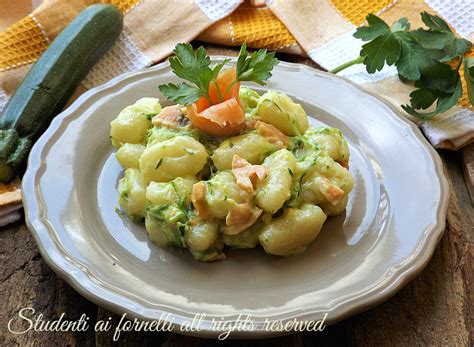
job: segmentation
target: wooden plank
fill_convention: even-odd
[[[473,143],[462,149],[463,159],[463,173],[466,186],[470,196],[471,201],[474,205],[474,143]]]
[[[0,320],[2,327],[0,331],[0,346],[7,346],[15,345],[22,346],[28,346],[34,343],[38,346],[70,345],[92,345],[95,338],[93,329],[83,332],[57,332],[51,333],[31,330],[23,334],[12,334],[7,329],[8,320],[17,317],[20,309],[30,307],[34,309],[36,314],[34,316],[26,315],[32,319],[42,313],[44,320],[54,320],[59,318],[63,312],[67,320],[78,320],[83,313],[90,317],[89,324],[93,325],[96,317],[97,307],[79,295],[53,272],[44,262],[30,233],[24,224],[15,224],[3,229],[0,233],[0,308]],[[15,319],[15,322],[22,322],[27,324],[11,324],[16,331],[23,331],[28,328],[27,322]]]

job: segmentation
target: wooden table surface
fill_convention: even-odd
[[[328,327],[323,332],[301,333],[278,338],[259,340],[225,340],[226,344],[238,346],[245,345],[310,346],[316,345],[385,346],[469,346],[473,344],[473,285],[474,281],[473,264],[473,231],[474,211],[463,175],[463,168],[474,166],[474,143],[459,152],[440,152],[451,189],[446,230],[429,264],[422,273],[387,302],[358,315]],[[112,332],[96,333],[92,328],[85,332],[29,332],[22,335],[15,335],[7,331],[7,321],[16,316],[21,308],[30,307],[43,314],[45,320],[58,319],[63,312],[68,320],[76,320],[84,313],[94,321],[112,316],[115,322],[119,317],[80,296],[45,264],[32,237],[22,220],[0,230],[0,325],[0,345],[36,345],[107,346],[112,345]],[[216,341],[183,336],[171,333],[131,333],[122,333],[117,345],[141,346],[163,344],[167,346],[205,346],[221,344]],[[211,54],[236,54],[236,50],[207,45]],[[316,66],[308,59],[280,54],[279,59],[298,62]]]

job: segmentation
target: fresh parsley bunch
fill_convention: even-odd
[[[465,67],[465,78],[468,86],[470,101],[474,102],[473,88],[474,84],[474,63],[471,58],[464,58],[465,53],[469,51],[472,44],[467,40],[455,36],[445,21],[438,16],[423,12],[421,16],[423,23],[428,27],[410,30],[410,24],[406,18],[401,18],[390,26],[377,16],[370,14],[366,17],[368,25],[359,27],[354,34],[355,37],[368,42],[363,45],[359,57],[330,71],[336,73],[355,64],[363,63],[368,73],[374,73],[381,70],[386,65],[396,65],[400,79],[412,81],[417,89],[410,94],[410,105],[401,105],[407,113],[424,120],[446,111],[456,104],[462,93],[462,86],[459,70],[464,61]],[[436,102],[436,106],[432,112],[421,112],[417,110],[426,110]],[[447,62],[454,62],[454,69]]]
[[[201,97],[205,97],[212,106],[213,103],[209,95],[209,85],[212,83],[217,86],[217,78],[224,65],[228,63],[230,59],[226,59],[213,67],[210,66],[211,61],[205,50],[202,46],[195,51],[190,44],[180,43],[174,49],[175,56],[169,59],[170,64],[173,71],[177,76],[187,81],[191,82],[191,84],[184,82],[178,85],[172,83],[160,85],[159,90],[170,100],[183,105],[189,105],[196,101]],[[234,84],[241,81],[252,81],[262,85],[272,76],[271,71],[278,63],[274,53],[269,53],[264,48],[256,51],[249,55],[245,42],[241,47],[237,62],[236,71],[236,80],[230,84],[226,91],[220,91],[217,87],[218,94],[226,95]]]

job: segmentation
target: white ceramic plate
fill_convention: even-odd
[[[345,216],[330,219],[315,242],[302,254],[285,258],[266,255],[261,249],[227,251],[227,260],[213,263],[199,263],[183,250],[160,248],[150,242],[142,223],[135,224],[115,212],[117,199],[116,186],[122,173],[109,140],[109,124],[122,108],[145,96],[159,96],[158,84],[178,81],[165,62],[152,68],[123,75],[84,94],[70,107],[59,115],[31,151],[27,171],[22,183],[27,222],[45,259],[52,268],[85,297],[113,311],[145,319],[160,319],[165,312],[177,328],[198,313],[207,315],[200,325],[202,331],[190,333],[201,336],[217,336],[210,323],[212,319],[233,321],[241,314],[251,314],[256,329],[248,332],[234,332],[231,336],[261,337],[280,333],[265,330],[261,323],[266,320],[319,320],[328,312],[326,323],[335,322],[387,299],[417,274],[427,263],[444,229],[448,194],[448,188],[440,159],[416,127],[407,121],[385,102],[343,79],[302,65],[283,63],[279,64],[266,88],[285,92],[304,106],[314,126],[323,123],[342,129],[349,143],[351,154],[350,170],[356,181]],[[216,63],[224,57],[214,57]]]

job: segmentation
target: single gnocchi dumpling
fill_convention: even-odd
[[[266,137],[259,135],[255,130],[247,133],[224,140],[214,152],[211,158],[217,169],[222,170],[226,170],[231,169],[234,155],[237,155],[253,164],[260,164],[266,156],[278,150],[277,146],[269,141]]]
[[[127,215],[128,216],[133,219],[139,219],[144,217],[147,205],[145,191],[146,193],[146,185],[138,169],[134,168],[129,168],[125,170],[124,177],[119,182],[118,186],[119,200],[119,204]]]
[[[160,246],[168,246],[170,243],[167,238],[160,221],[153,218],[150,214],[146,213],[145,218],[145,228],[151,241],[155,243]]]
[[[115,155],[118,162],[124,168],[139,168],[139,159],[145,150],[145,146],[141,144],[136,144],[126,143],[118,149]]]
[[[110,136],[113,146],[119,148],[125,143],[138,144],[143,144],[147,133],[148,129],[152,127],[151,118],[154,115],[160,112],[161,108],[159,101],[155,98],[142,98],[132,105],[128,106],[121,111],[117,117],[111,123],[111,127]]]
[[[266,178],[258,185],[255,200],[258,206],[264,210],[265,212],[274,213],[280,209],[283,205],[291,196],[292,179],[296,168],[296,160],[292,153],[285,149],[281,149],[266,158],[262,164],[267,170],[268,174]]]
[[[157,114],[160,113],[160,112],[162,108],[160,102],[159,104],[159,99],[151,97],[145,97],[136,101],[132,106],[136,111],[141,113],[147,115],[147,118],[151,118],[152,116]]]
[[[277,255],[285,256],[303,252],[307,247],[318,235],[327,217],[319,206],[308,204],[304,204],[300,209],[290,208],[284,210],[284,214],[280,217],[275,218],[272,222],[264,227],[259,237],[260,243],[267,253]]]
[[[348,167],[349,157],[349,150],[348,145],[339,129],[331,127],[320,127],[318,128],[311,128],[307,130],[303,137],[304,141],[312,146],[322,154],[331,157],[334,161],[339,162],[343,167]]]
[[[195,218],[190,226],[187,228],[184,236],[187,246],[192,250],[196,252],[203,252],[207,250],[214,244],[217,239],[218,235],[218,223],[215,221],[206,221]]]
[[[342,200],[353,188],[354,183],[353,179],[348,170],[337,163],[330,157],[322,156],[317,158],[311,168],[303,177],[301,181],[301,192],[303,200],[314,204],[318,204],[328,202],[335,206],[339,204]]]
[[[178,177],[193,177],[203,168],[207,161],[208,156],[205,147],[199,141],[187,136],[178,136],[168,140],[147,146],[139,161],[140,170],[146,182],[154,181],[161,182],[166,182]]]
[[[192,187],[196,180],[178,177],[173,180],[169,182],[163,183],[165,182],[150,182],[146,189],[146,198],[149,203],[153,205],[166,205],[177,204],[175,205],[184,204],[189,205],[190,201],[190,196],[192,191]]]
[[[257,106],[255,116],[265,122],[273,125],[286,135],[290,136],[303,135],[308,128],[308,121],[306,112],[300,104],[294,103],[290,97],[282,93],[273,91],[269,91],[264,94],[260,98]]]
[[[150,182],[146,190],[146,197],[149,203],[155,205],[178,204],[182,203],[189,204],[193,185],[196,181],[192,179],[178,177],[173,180],[169,182]]]

